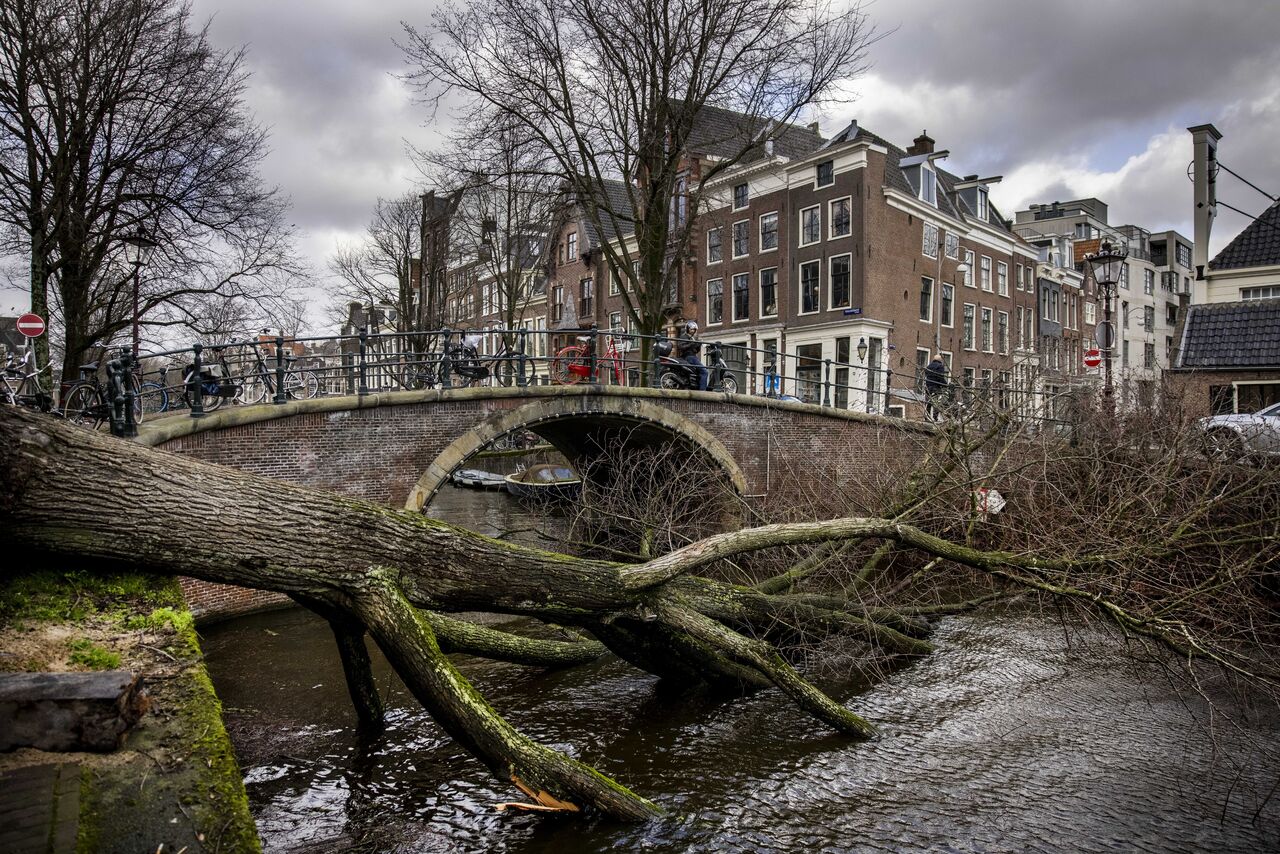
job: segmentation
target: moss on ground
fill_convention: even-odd
[[[221,718],[221,706],[203,664],[198,637],[176,579],[137,573],[31,572],[13,578],[0,587],[0,639],[6,646],[26,646],[31,650],[4,661],[0,669],[127,669],[143,673],[151,706],[119,750],[109,754],[73,754],[83,769],[77,851],[180,851],[259,852],[260,846],[238,766]],[[9,762],[41,763],[41,756],[30,750],[0,757],[0,770]],[[50,755],[47,761],[62,761],[67,757]]]

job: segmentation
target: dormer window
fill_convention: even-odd
[[[989,209],[988,192],[985,187],[978,187],[976,192],[977,206],[976,212],[978,220],[987,221],[989,218]]]
[[[928,203],[935,206],[937,205],[936,191],[936,175],[933,169],[928,165],[923,163],[918,167],[920,172],[919,189],[919,198]]]
[[[834,164],[832,160],[828,160],[817,164],[816,171],[816,187],[819,188],[830,186],[834,183]]]

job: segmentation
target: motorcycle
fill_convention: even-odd
[[[656,358],[660,388],[671,390],[696,390],[698,386],[698,367],[672,355],[674,344],[671,340],[664,340],[657,343],[654,350]],[[707,390],[735,394],[738,390],[737,380],[723,359],[721,345],[717,343],[707,344],[706,350],[708,377]]]
[[[479,348],[482,342],[481,335],[468,334],[463,336],[461,343],[452,345],[448,349],[451,372],[464,380],[461,385],[466,386],[475,384],[487,379],[490,375],[489,367],[482,363],[479,353]]]

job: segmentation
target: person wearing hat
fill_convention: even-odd
[[[698,391],[707,391],[709,373],[700,358],[701,343],[697,340],[698,325],[695,320],[688,320],[683,326],[677,338],[676,347],[677,356],[692,366],[696,366],[698,373]]]

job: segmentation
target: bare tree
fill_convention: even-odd
[[[115,337],[132,323],[133,269],[122,259],[125,240],[141,229],[160,244],[154,259],[141,273],[140,315],[148,326],[186,323],[191,315],[181,309],[191,298],[206,295],[253,298],[282,286],[262,278],[296,270],[284,201],[275,190],[261,186],[256,170],[267,149],[265,132],[247,115],[242,99],[246,83],[242,52],[214,48],[205,28],[192,28],[189,3],[166,0],[14,0],[0,5],[0,212],[8,251],[30,254],[32,310],[50,314],[62,326],[64,376],[72,375],[88,349]]]
[[[330,260],[330,270],[337,278],[338,286],[334,295],[339,303],[353,301],[368,304],[390,305],[396,309],[396,332],[416,331],[417,270],[422,212],[420,196],[409,193],[392,199],[378,198],[363,241],[354,245],[339,247]]]
[[[803,113],[835,97],[839,85],[860,73],[875,34],[858,6],[839,9],[798,0],[536,0],[475,0],[462,7],[444,6],[425,29],[406,26],[405,51],[414,69],[409,78],[432,105],[448,93],[464,97],[463,126],[482,127],[496,120],[521,131],[552,156],[588,220],[601,234],[634,234],[632,239],[605,243],[603,250],[614,273],[630,284],[623,291],[633,328],[647,334],[661,330],[706,183],[749,155],[798,130],[791,123]],[[626,198],[612,198],[603,191],[607,180],[620,181]]]
[[[1270,469],[1204,458],[1194,433],[1172,412],[1155,434],[1142,425],[1099,423],[1073,439],[1050,430],[1025,431],[996,405],[987,417],[956,419],[924,439],[925,460],[908,476],[870,474],[864,484],[824,483],[807,504],[847,514],[815,522],[802,495],[784,504],[782,521],[723,531],[689,530],[689,536],[644,536],[650,551],[603,560],[529,549],[385,507],[148,450],[14,408],[0,408],[0,518],[6,546],[40,564],[73,561],[91,571],[120,565],[286,592],[331,621],[358,712],[369,723],[381,713],[362,637],[370,632],[411,691],[448,731],[503,779],[512,781],[544,809],[573,810],[585,803],[624,819],[650,816],[658,807],[584,765],[532,741],[497,714],[446,658],[449,650],[543,666],[565,666],[595,658],[606,648],[641,669],[672,679],[777,688],[824,725],[857,738],[872,734],[873,724],[818,690],[787,661],[778,644],[836,633],[881,656],[928,656],[930,619],[1017,595],[1043,599],[1113,625],[1126,641],[1188,668],[1235,675],[1275,697],[1280,691],[1276,567],[1280,560],[1280,489]],[[446,613],[478,610],[520,614],[591,633],[595,639],[535,640],[465,622]],[[245,535],[189,550],[183,524],[194,502]],[[637,505],[635,533],[687,522],[649,503]],[[977,491],[996,485],[1009,501],[1002,514],[985,513]],[[294,507],[311,521],[304,531],[290,521],[296,512],[265,519],[256,507]],[[617,469],[615,484],[632,491],[644,471]],[[107,517],[95,509],[121,493],[135,497]]]

